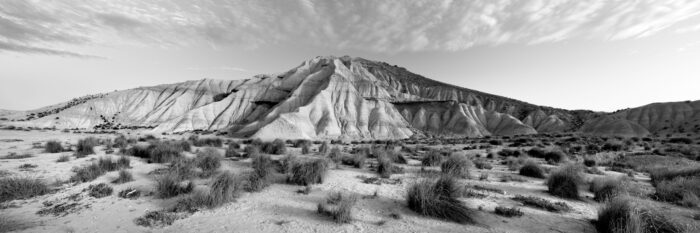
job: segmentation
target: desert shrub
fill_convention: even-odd
[[[46,142],[45,146],[44,147],[44,151],[47,153],[58,153],[64,151],[64,149],[60,142],[53,140]]]
[[[660,182],[666,180],[672,180],[678,177],[690,177],[694,176],[696,177],[700,176],[700,167],[696,167],[692,168],[688,168],[678,169],[669,168],[655,169],[650,172],[651,183],[655,185]]]
[[[667,233],[676,233],[687,232],[684,226],[656,211],[648,209],[641,208],[635,205],[629,198],[620,196],[609,201],[598,211],[598,218],[595,222],[595,226],[598,232],[605,233],[625,233],[629,232],[652,233],[660,232]]]
[[[326,141],[324,141],[319,147],[319,153],[324,154],[328,153],[330,148],[329,143]]]
[[[604,144],[601,149],[605,151],[620,151],[624,149],[624,145],[618,142],[608,142]]]
[[[120,170],[118,174],[118,178],[113,181],[113,183],[119,184],[126,183],[132,181],[133,181],[133,175],[128,171],[123,169],[121,170]]]
[[[325,160],[317,159],[316,160],[298,161],[293,164],[291,168],[291,173],[288,178],[288,182],[295,184],[302,185],[309,185],[319,183],[323,183],[323,180],[327,172],[328,168],[327,162]]]
[[[393,170],[393,163],[391,159],[385,154],[381,154],[377,159],[378,163],[377,170],[378,173],[381,178],[390,178],[392,174]]]
[[[458,177],[468,177],[470,176],[469,172],[473,164],[465,155],[461,154],[453,154],[446,159],[441,165],[441,170],[443,174],[447,174]]]
[[[546,210],[552,212],[563,212],[571,210],[571,207],[567,204],[563,202],[552,202],[540,197],[528,196],[516,195],[513,200],[521,202],[525,205]]]
[[[435,180],[425,179],[417,182],[409,187],[407,193],[407,202],[408,208],[422,215],[444,219],[464,224],[465,223],[473,222],[470,211],[458,198],[462,193],[455,179],[449,176],[443,176]]]
[[[667,141],[670,143],[690,144],[692,144],[692,139],[683,137],[673,137],[675,138],[671,138]]]
[[[334,163],[338,164],[340,162],[342,157],[342,152],[341,154],[340,148],[337,147],[333,147],[328,154],[328,158]]]
[[[590,190],[594,195],[594,200],[600,202],[608,200],[612,198],[621,194],[625,193],[626,191],[623,184],[621,179],[615,178],[603,177],[594,179],[591,183]]]
[[[378,150],[376,153],[378,157],[383,155],[389,158],[393,163],[402,164],[406,164],[407,162],[406,158],[403,155],[392,150]]]
[[[20,164],[19,169],[32,169],[38,167],[38,165],[27,163],[21,165]]]
[[[181,194],[185,194],[191,192],[194,188],[194,183],[191,181],[182,182],[176,177],[171,176],[166,174],[167,175],[161,175],[156,178],[156,183],[155,192],[158,197],[163,198],[168,198],[177,196]]]
[[[179,140],[181,141],[175,142],[173,143],[178,146],[181,151],[191,151],[191,145],[189,141],[183,140]]]
[[[499,155],[505,157],[518,157],[523,154],[522,153],[520,150],[504,149],[503,149],[497,153]]]
[[[275,140],[271,142],[264,142],[261,148],[264,153],[271,154],[280,155],[286,153],[286,146],[285,142],[281,139],[275,139]]]
[[[112,194],[113,190],[108,184],[104,183],[100,183],[95,185],[91,185],[87,188],[88,190],[88,194],[93,197],[98,198],[100,198],[108,196]]]
[[[134,223],[137,225],[147,227],[161,227],[170,225],[179,218],[178,214],[162,210],[157,211],[148,211],[145,215],[134,220]]]
[[[122,155],[123,154],[128,155],[140,158],[148,159],[150,156],[150,152],[147,146],[138,146],[136,145],[131,147],[127,150],[123,151]]]
[[[77,144],[75,153],[76,157],[81,158],[91,154],[94,154],[94,147],[99,145],[98,141],[96,138],[92,137],[87,137],[89,138],[80,139]]]
[[[525,214],[518,208],[516,207],[509,207],[497,206],[494,211],[496,213],[494,214],[500,215],[506,217],[519,217]]]
[[[545,158],[546,151],[543,149],[538,147],[534,147],[527,151],[527,153],[530,157],[539,158]]]
[[[118,193],[118,197],[128,199],[136,199],[141,196],[141,191],[137,189],[133,188],[126,188]]]
[[[155,142],[149,146],[147,150],[148,156],[148,161],[152,163],[168,163],[181,156],[182,148],[178,145],[173,143],[167,142]]]
[[[233,143],[230,143],[225,152],[225,157],[229,158],[232,157],[242,157],[242,154],[237,151],[240,147],[240,145],[238,144],[234,144],[236,145],[235,147]]]
[[[317,211],[319,214],[331,217],[336,223],[348,223],[352,221],[352,210],[357,201],[357,197],[354,195],[344,195],[338,192],[334,193],[330,193],[325,202],[322,202],[317,205]]]
[[[222,147],[223,143],[222,139],[220,138],[203,138],[193,137],[195,138],[190,138],[192,142],[193,145],[199,147],[203,147],[207,146],[208,147]]]
[[[695,207],[700,204],[700,200],[698,200],[698,196],[700,196],[700,177],[678,177],[671,180],[665,180],[656,184],[656,191],[654,195],[657,199],[667,202],[675,203],[681,205],[688,207]]]
[[[62,155],[55,161],[58,162],[66,162],[70,160],[70,156],[68,155]]]
[[[221,167],[221,157],[216,149],[208,147],[202,151],[199,151],[197,154],[198,156],[196,160],[197,167],[201,169],[204,177],[208,177]]]
[[[198,175],[195,169],[197,164],[196,165],[196,160],[182,157],[177,159],[173,160],[168,167],[165,174],[173,177],[181,181],[184,180],[193,178]]]
[[[259,155],[260,153],[260,148],[258,145],[250,144],[252,145],[248,145],[244,148],[245,156],[247,157],[251,157],[251,158]]]
[[[583,164],[587,167],[592,167],[596,166],[596,160],[594,159],[584,159],[584,163]]]
[[[12,152],[6,156],[1,159],[20,159],[29,158],[33,157],[33,155],[28,153],[19,154]]]
[[[493,168],[491,164],[489,162],[482,159],[479,159],[474,161],[474,166],[479,169],[483,169],[490,170]]]
[[[519,173],[520,175],[529,177],[538,178],[545,178],[545,175],[543,169],[536,162],[532,161],[528,161],[520,168]]]
[[[127,138],[123,135],[120,135],[115,138],[114,138],[113,142],[113,146],[120,149],[120,150],[126,148],[129,144],[129,142]]]
[[[272,159],[269,155],[259,155],[253,158],[252,164],[254,171],[248,175],[248,183],[246,187],[247,191],[255,192],[260,191],[270,185],[272,176],[274,173],[273,165],[274,166]]]
[[[441,164],[443,160],[443,156],[441,155],[439,151],[435,150],[430,150],[432,151],[427,152],[425,156],[422,159],[422,165],[425,166],[436,166]]]
[[[118,168],[129,168],[130,166],[130,159],[128,157],[124,156],[120,156],[116,163]]]
[[[226,203],[234,201],[237,196],[240,192],[242,187],[241,179],[232,173],[228,172],[223,172],[215,178],[211,185],[211,187],[208,194],[204,200],[200,205],[210,208],[218,207]]]
[[[551,174],[546,181],[549,193],[553,195],[565,198],[578,199],[579,195],[578,185],[582,183],[582,174],[580,168],[573,165],[569,165],[559,169]]]
[[[555,151],[549,151],[545,153],[545,160],[552,163],[559,163],[563,162],[567,160],[567,156],[564,152],[557,150],[553,150]]]
[[[342,161],[343,164],[351,166],[358,168],[363,168],[365,163],[366,158],[364,154],[360,153],[356,153],[358,154],[355,154],[343,156]]]
[[[69,180],[72,182],[86,182],[91,181],[101,176],[107,172],[102,166],[100,166],[99,162],[94,162],[89,165],[81,167],[77,167],[73,168],[73,172],[75,173]]]
[[[301,145],[301,153],[305,155],[305,154],[309,154],[311,150],[310,148],[311,144],[310,143],[306,143]]]
[[[34,178],[13,176],[11,177],[6,177],[0,178],[0,203],[7,201],[15,200],[20,199],[25,199],[46,194],[50,192],[50,188],[46,183],[41,180]]]
[[[102,157],[97,160],[97,163],[100,168],[101,169],[107,172],[116,170],[119,168],[117,162],[111,160],[111,158],[106,157]]]

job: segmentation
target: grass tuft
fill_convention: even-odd
[[[25,199],[46,194],[51,191],[49,187],[46,183],[41,180],[34,178],[22,177],[15,176],[11,177],[6,177],[0,178],[0,203],[7,201],[21,199]]]
[[[443,176],[435,180],[425,179],[410,186],[407,193],[407,200],[408,208],[422,215],[434,217],[451,221],[463,224],[468,223],[473,223],[470,210],[462,204],[462,202],[458,199],[461,193],[456,182],[454,177],[448,176]]]

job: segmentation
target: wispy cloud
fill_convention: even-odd
[[[235,46],[253,48],[270,45],[301,44],[338,49],[356,49],[379,52],[422,51],[457,51],[480,45],[498,45],[506,43],[537,44],[574,39],[619,40],[639,38],[658,34],[689,20],[700,18],[700,0],[534,0],[528,1],[494,0],[454,1],[449,0],[409,1],[384,1],[362,0],[358,1],[300,0],[281,1],[263,0],[256,1],[222,0],[186,1],[158,0],[136,0],[126,1],[96,0],[88,1],[74,0],[56,1],[0,0],[0,38],[8,43],[33,45],[44,43],[83,45],[88,44],[108,45],[123,44],[166,47],[197,46],[204,44],[214,47]],[[694,27],[671,30],[677,32],[695,31]]]
[[[51,49],[31,46],[27,46],[19,44],[8,43],[0,41],[0,52],[9,51],[30,54],[37,54],[50,55],[70,57],[78,58],[91,59],[106,59],[103,57],[97,56],[78,53],[67,51]]]

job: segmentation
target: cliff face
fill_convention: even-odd
[[[20,126],[97,129],[147,128],[160,132],[177,132],[197,130],[213,130],[226,131],[236,137],[279,138],[333,138],[366,139],[405,138],[417,134],[476,137],[490,135],[512,135],[581,130],[587,133],[637,135],[660,129],[693,123],[698,117],[699,102],[657,105],[619,112],[603,118],[596,118],[603,114],[586,111],[570,111],[534,105],[520,101],[441,83],[410,72],[403,68],[360,58],[340,57],[315,57],[286,72],[272,75],[259,75],[243,80],[201,80],[139,88],[77,98],[70,101],[31,111],[7,111],[2,114],[12,119],[23,118],[27,120],[9,123]]]

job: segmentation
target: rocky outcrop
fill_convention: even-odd
[[[580,130],[581,133],[593,135],[598,135],[630,137],[642,137],[646,136],[650,134],[648,130],[642,126],[634,122],[621,118],[610,116],[604,116],[591,120],[584,125]]]

